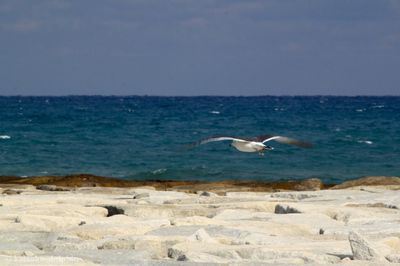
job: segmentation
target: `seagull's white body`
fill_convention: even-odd
[[[242,152],[261,152],[264,150],[266,150],[266,145],[260,142],[248,141],[239,141],[233,140],[232,142],[232,146],[236,148],[238,150]]]
[[[231,145],[241,152],[257,152],[261,154],[265,151],[269,150],[273,150],[273,148],[264,144],[265,143],[273,140],[282,143],[299,146],[300,147],[307,148],[312,146],[312,144],[283,136],[265,135],[249,139],[244,138],[230,137],[225,136],[217,137],[213,137],[205,139],[197,143],[198,145],[216,141],[232,140],[232,144]]]

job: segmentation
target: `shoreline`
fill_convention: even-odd
[[[249,180],[226,180],[218,181],[162,180],[130,180],[86,174],[74,174],[76,175],[56,176],[36,176],[28,177],[6,176],[0,176],[0,186],[3,185],[13,186],[18,185],[32,185],[36,186],[49,185],[60,187],[117,187],[124,188],[147,187],[152,187],[157,190],[166,191],[179,191],[193,193],[200,191],[206,191],[222,193],[237,191],[256,192],[302,191],[307,191],[329,189],[341,189],[359,186],[400,186],[400,177],[386,176],[372,176],[362,177],[337,184],[324,184],[319,178],[312,178],[300,180],[293,180],[273,181],[269,182]]]

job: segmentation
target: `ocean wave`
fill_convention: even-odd
[[[161,169],[157,169],[153,171],[152,170],[152,174],[157,175],[165,173],[167,170],[166,168],[159,168]]]
[[[358,140],[358,143],[364,143],[369,145],[373,144],[373,142],[369,140]]]
[[[211,114],[220,114],[220,112],[218,111],[210,111]]]
[[[0,139],[5,139],[3,140],[7,139],[11,139],[12,138],[8,135],[0,135]]]

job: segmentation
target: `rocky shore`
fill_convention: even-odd
[[[321,265],[400,265],[400,177],[367,177],[337,185],[325,185],[317,179],[293,182],[268,183],[231,181],[217,182],[145,181],[127,181],[87,175],[78,175],[63,177],[36,177],[30,178],[0,177],[0,265],[269,265],[294,265],[298,264]]]
[[[0,176],[0,184],[15,184],[33,185],[37,186],[42,185],[53,185],[67,187],[135,187],[150,186],[158,190],[171,190],[192,193],[201,190],[206,190],[222,194],[231,191],[236,192],[240,191],[267,192],[274,192],[284,190],[302,191],[311,190],[330,189],[328,188],[337,189],[365,185],[369,186],[390,185],[400,185],[400,180],[398,177],[376,176],[365,177],[345,182],[341,184],[324,184],[320,179],[314,178],[303,180],[296,180],[268,182],[245,180],[246,181],[231,180],[210,182],[194,181],[155,180],[127,180],[108,177],[97,176],[88,174],[76,174],[78,175],[56,176],[34,176],[25,178],[14,176]]]

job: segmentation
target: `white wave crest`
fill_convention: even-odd
[[[11,139],[11,137],[7,135],[0,135],[0,139]]]
[[[220,112],[218,111],[212,111],[209,113],[216,114],[220,114]]]
[[[152,171],[152,174],[161,174],[166,172],[168,170],[164,168],[160,168],[162,169],[159,169]]]
[[[369,145],[373,144],[373,142],[369,140],[358,140],[358,143],[364,143]]]

